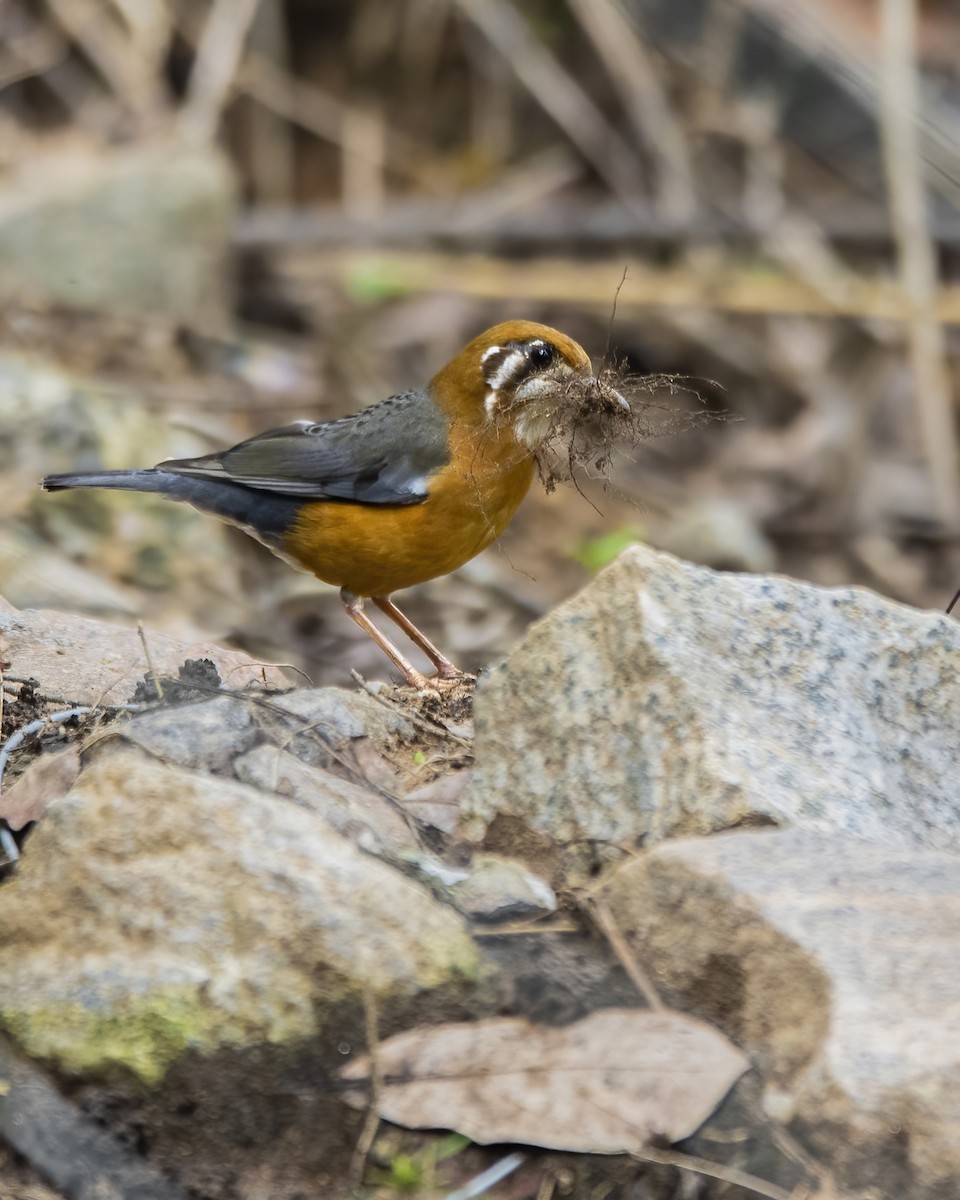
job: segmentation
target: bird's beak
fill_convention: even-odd
[[[616,389],[599,377],[591,375],[587,380],[587,385],[595,388],[598,396],[602,399],[626,411],[630,411],[630,405],[626,398]]]
[[[602,374],[597,376],[587,371],[577,370],[566,363],[550,372],[534,376],[520,384],[515,393],[514,400],[522,404],[542,398],[549,398],[563,393],[567,384],[573,384],[570,399],[585,404],[587,408],[616,409],[630,412],[630,404],[621,392],[611,386]]]

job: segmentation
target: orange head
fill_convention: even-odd
[[[472,340],[430,381],[430,390],[439,407],[454,421],[483,425],[511,426],[517,441],[531,449],[537,444],[530,413],[525,414],[526,403],[535,399],[539,402],[549,401],[551,392],[557,391],[572,374],[591,377],[592,369],[590,358],[579,344],[555,329],[531,321],[515,320],[495,325]]]

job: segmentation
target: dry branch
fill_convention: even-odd
[[[881,103],[884,158],[900,267],[921,440],[930,472],[936,511],[946,527],[956,526],[960,512],[960,474],[957,461],[958,443],[945,357],[945,344],[937,307],[937,266],[926,219],[926,197],[917,132],[918,92],[915,59],[916,35],[916,0],[882,0],[883,68]]]
[[[635,1152],[630,1155],[639,1161],[668,1165],[697,1174],[720,1180],[730,1185],[750,1192],[770,1200],[793,1200],[792,1194],[784,1189],[743,1171],[694,1156],[688,1155],[678,1151],[647,1148],[640,1152]]]
[[[608,312],[626,260],[622,257],[586,262],[571,258],[542,258],[520,261],[488,255],[351,250],[306,252],[302,247],[284,256],[282,271],[295,285],[316,283],[330,275],[347,284],[359,278],[371,279],[396,292],[436,291],[508,302],[535,301],[556,304],[567,303]],[[629,274],[618,301],[618,313],[677,308],[771,315],[804,314],[828,317],[849,316],[874,320],[902,321],[908,316],[900,285],[895,281],[849,277],[835,299],[825,297],[805,283],[775,270],[761,272],[753,265],[728,261],[707,280],[688,266],[665,267],[629,262]],[[960,324],[960,285],[941,285],[934,298],[939,321],[946,324]]]
[[[185,104],[180,115],[180,129],[183,136],[191,142],[203,144],[212,140],[218,128],[221,113],[227,102],[239,67],[245,41],[256,12],[258,0],[216,0],[201,37],[190,77]]]
[[[641,181],[633,166],[636,156],[573,77],[567,73],[511,6],[503,0],[457,0],[458,7],[497,49],[512,68],[518,80],[563,130],[619,197],[632,209],[644,208]]]
[[[340,146],[345,149],[344,127],[350,106],[314,84],[298,80],[280,68],[263,54],[249,51],[235,81],[236,89],[250,96],[270,111],[319,138]],[[387,166],[398,174],[412,179],[427,191],[431,190],[423,165],[428,153],[423,145],[385,124],[384,129],[384,158]],[[364,146],[350,146],[350,152],[363,155]]]
[[[92,1196],[136,1197],[140,1200],[181,1200],[183,1193],[127,1147],[123,1146],[59,1093],[45,1075],[14,1050],[6,1040],[0,1037],[0,1078],[6,1086],[0,1092],[0,1136],[70,1200],[91,1200]]]
[[[123,33],[120,25],[94,0],[46,0],[47,7],[58,25],[77,46],[115,95],[146,127],[160,116],[165,107],[163,90],[151,63],[143,55],[137,42]]]
[[[625,111],[641,142],[647,145],[660,164],[655,190],[660,211],[680,220],[691,218],[697,207],[693,173],[684,132],[672,109],[647,48],[637,35],[617,0],[570,0],[572,8],[603,61],[613,84],[620,93]]]

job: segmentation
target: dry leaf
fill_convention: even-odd
[[[711,1026],[680,1013],[609,1009],[562,1028],[543,1027],[512,1018],[413,1030],[387,1040],[377,1048],[377,1063],[384,1080],[377,1105],[381,1117],[410,1128],[449,1127],[479,1143],[520,1142],[567,1151],[617,1153],[638,1150],[656,1134],[676,1142],[694,1133],[749,1064],[747,1058]],[[340,1074],[345,1081],[368,1083],[370,1060],[366,1056],[347,1065]],[[356,1107],[369,1104],[367,1091],[352,1087],[344,1098]]]
[[[80,755],[77,746],[70,746],[60,751],[43,755],[30,764],[21,777],[0,796],[0,817],[4,818],[12,830],[17,831],[29,822],[37,820],[42,816],[48,804],[66,794],[72,786],[80,770]]]
[[[459,803],[463,792],[473,774],[472,769],[467,768],[448,772],[402,796],[401,802],[405,811],[417,820],[445,833],[452,833],[459,821]]]

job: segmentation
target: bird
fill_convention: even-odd
[[[199,457],[167,460],[151,468],[48,475],[41,484],[48,491],[78,488],[108,488],[160,494],[238,526],[287,562],[337,587],[348,615],[387,655],[410,688],[439,691],[466,677],[392,602],[393,593],[454,571],[497,540],[509,524],[536,476],[536,454],[551,399],[574,377],[593,380],[591,360],[580,344],[553,328],[525,319],[499,323],[474,338],[423,387],[396,394],[347,417],[319,422],[304,419],[254,436],[228,449]],[[374,624],[364,607],[368,599],[431,660],[437,675],[426,678]]]

